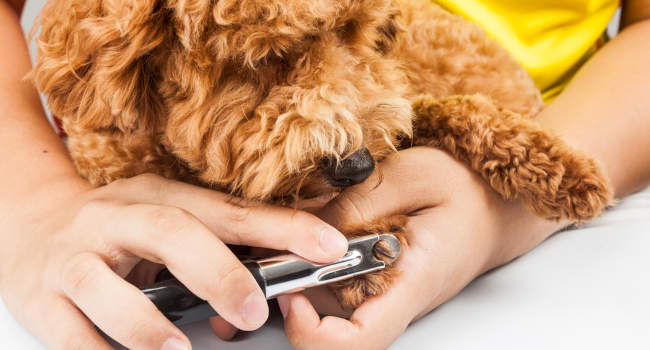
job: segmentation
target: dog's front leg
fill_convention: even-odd
[[[568,219],[573,222],[587,221],[599,215],[611,201],[612,193],[606,178],[594,160],[582,153],[569,147],[558,137],[545,130],[536,122],[498,106],[490,99],[482,95],[454,96],[437,100],[427,96],[418,97],[413,104],[415,116],[414,129],[414,145],[432,146],[445,150],[480,174],[494,190],[507,200],[520,199],[539,216],[552,220]]]

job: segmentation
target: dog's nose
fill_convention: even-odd
[[[375,167],[375,162],[367,148],[363,148],[355,152],[344,159],[337,165],[335,161],[329,160],[325,160],[324,172],[327,177],[329,182],[334,186],[346,187],[361,183],[370,176]]]

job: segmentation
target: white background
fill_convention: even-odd
[[[650,187],[644,191],[628,198],[601,218],[579,229],[563,232],[552,237],[532,252],[476,280],[453,299],[411,326],[390,349],[568,349],[650,349]],[[281,320],[276,312],[268,324],[259,331],[247,334],[230,344],[215,339],[206,324],[195,324],[183,328],[192,340],[195,349],[290,349],[283,333]],[[0,302],[0,349],[44,350],[40,343],[15,322]],[[42,5],[42,0],[28,1],[23,23],[27,28]]]

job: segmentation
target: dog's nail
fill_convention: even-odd
[[[383,243],[385,242],[380,241],[375,245],[374,250],[375,253],[383,256],[392,260],[396,258],[395,254],[388,248],[384,246],[388,244]]]
[[[405,230],[405,228],[401,226],[391,226],[390,228],[390,232],[404,232]]]
[[[376,296],[376,293],[374,291],[370,290],[368,285],[367,285],[365,286],[364,287],[364,293],[369,296]]]

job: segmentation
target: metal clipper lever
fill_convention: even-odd
[[[400,241],[392,234],[373,234],[349,240],[348,251],[342,258],[331,264],[316,264],[305,260],[293,254],[288,254],[257,260],[243,261],[256,280],[268,300],[281,295],[299,291],[310,287],[323,285],[386,268],[386,263],[376,257],[376,253],[386,256],[391,263],[398,257],[401,251]],[[184,324],[218,315],[206,302],[194,295],[176,279],[170,279],[158,283],[142,290],[166,317],[176,324]],[[377,245],[381,240],[389,246],[390,253],[378,249]]]

